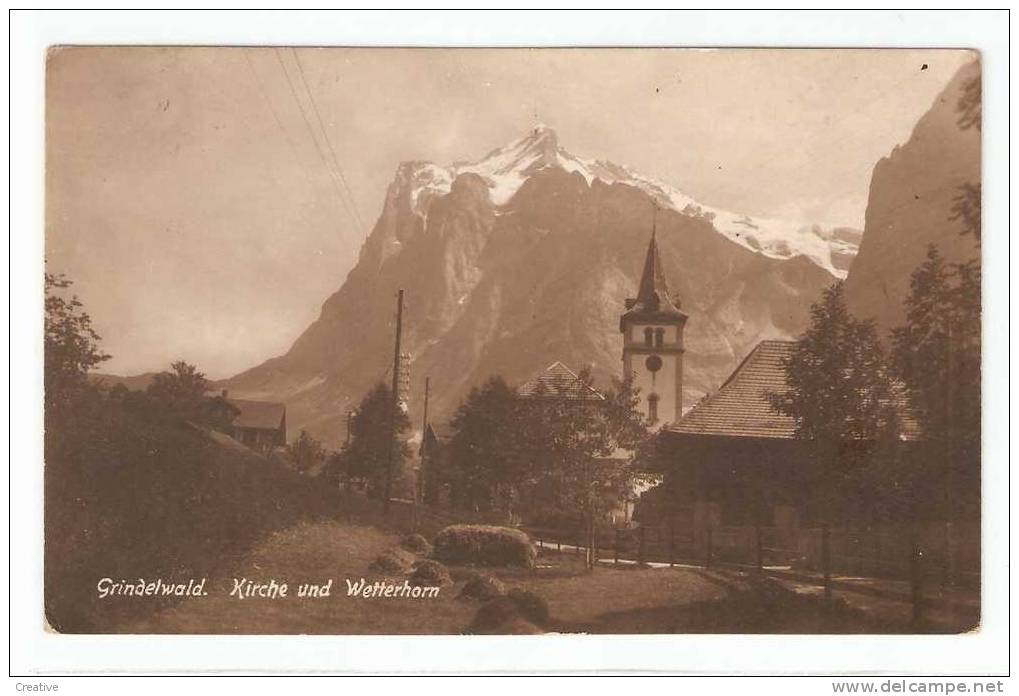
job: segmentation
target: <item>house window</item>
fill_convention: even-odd
[[[655,330],[655,347],[662,347],[664,343],[664,328],[659,328]]]
[[[652,392],[648,397],[648,419],[649,423],[654,424],[658,421],[658,408],[659,396]]]
[[[653,346],[653,329],[650,327],[646,327],[644,331],[645,341],[645,345],[649,347]]]

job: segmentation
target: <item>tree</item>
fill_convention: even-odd
[[[981,242],[981,182],[974,183],[965,183],[960,186],[953,204],[951,220],[960,220],[962,224],[961,234],[973,236],[978,246]],[[982,83],[980,74],[966,82],[956,105],[959,116],[956,122],[960,129],[967,130],[974,127],[980,132],[982,120]]]
[[[540,394],[523,402],[520,441],[530,464],[529,497],[550,509],[570,512],[582,521],[588,550],[587,565],[592,567],[596,522],[632,493],[635,482],[640,475],[633,452],[642,452],[648,436],[643,416],[638,410],[639,396],[631,380],[616,380],[604,400],[572,399]],[[586,386],[594,388],[589,370],[583,370],[578,377]],[[623,450],[632,454],[624,462],[616,457]]]
[[[88,373],[97,366],[111,357],[99,348],[100,337],[92,327],[91,319],[76,295],[68,299],[59,294],[73,283],[63,276],[46,273],[44,277],[45,288],[44,349],[44,367],[45,405],[47,414],[67,408],[89,389]]]
[[[956,109],[959,114],[957,124],[961,130],[965,130],[974,127],[981,131],[982,117],[982,79],[979,74],[968,80],[963,86],[961,94],[956,105]]]
[[[883,351],[873,322],[857,320],[849,312],[845,303],[843,281],[838,281],[824,291],[821,301],[811,306],[811,325],[797,341],[791,355],[784,362],[788,391],[769,395],[772,406],[795,420],[797,437],[833,445],[856,441],[877,440],[887,422],[890,387]]]
[[[935,246],[931,244],[924,262],[911,275],[910,292],[905,301],[906,315],[905,324],[892,331],[892,358],[896,373],[906,386],[924,437],[934,455],[933,460],[942,463],[944,513],[954,519],[959,511],[954,504],[956,497],[979,501],[980,406],[980,271],[978,263],[946,264]]]
[[[326,450],[320,442],[302,429],[297,439],[287,447],[287,452],[297,471],[303,474],[307,474],[326,459]]]
[[[479,388],[473,388],[458,408],[450,423],[454,433],[450,447],[450,471],[444,476],[451,487],[454,504],[473,510],[503,507],[511,512],[521,484],[525,477],[522,458],[516,445],[519,420],[519,404],[516,394],[501,377],[494,376]]]
[[[873,322],[856,320],[846,309],[843,281],[839,281],[824,291],[822,298],[810,308],[811,323],[784,362],[786,390],[768,395],[773,408],[795,420],[797,437],[811,443],[817,468],[816,505],[821,514],[822,532],[822,551],[826,599],[831,597],[828,532],[834,510],[840,501],[833,493],[840,485],[849,481],[861,463],[861,445],[889,440],[889,431],[896,426],[891,396],[891,386],[883,352]]]
[[[147,394],[159,410],[184,420],[197,421],[204,421],[209,412],[209,405],[206,396],[210,386],[204,374],[198,370],[196,366],[183,361],[172,362],[169,370],[156,374],[146,390]]]
[[[340,460],[343,473],[348,481],[357,480],[367,483],[370,495],[383,497],[386,478],[391,466],[398,471],[411,454],[405,436],[410,427],[410,422],[405,411],[399,408],[394,415],[392,393],[386,385],[379,383],[364,396],[351,420],[351,439],[341,452]],[[392,426],[395,417],[396,427],[395,437],[397,441],[394,446]]]
[[[981,210],[981,184],[964,183],[959,187],[957,195],[953,199],[952,213],[949,219],[954,221],[958,220],[962,223],[961,235],[969,235],[973,237],[977,245],[981,244],[982,215]]]

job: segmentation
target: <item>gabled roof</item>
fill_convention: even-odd
[[[418,454],[420,455],[425,452],[426,447],[442,448],[450,444],[455,434],[453,428],[447,423],[428,423],[424,430],[421,442],[418,448]]]
[[[518,395],[525,398],[540,398],[594,401],[604,400],[604,396],[579,378],[579,376],[560,362],[556,361],[541,372],[520,386],[517,391]]]
[[[796,427],[794,419],[775,410],[768,400],[768,393],[785,393],[788,389],[783,361],[792,354],[795,343],[790,341],[768,340],[759,343],[714,394],[709,395],[675,423],[664,426],[664,430],[677,434],[784,439],[795,439]],[[904,390],[895,388],[895,406],[899,414],[903,440],[913,440],[919,438],[919,428],[909,409]]]
[[[427,426],[426,433],[437,440],[443,442],[452,439],[455,434],[454,429],[447,423],[429,423]]]
[[[273,402],[229,398],[225,400],[241,412],[232,421],[233,426],[238,427],[276,430],[280,428],[286,412],[285,404]]]
[[[657,244],[654,230],[650,239],[637,297],[626,301],[627,311],[622,315],[621,323],[625,320],[662,320],[685,321],[686,315],[679,310],[679,302],[672,297],[662,266],[660,253]]]

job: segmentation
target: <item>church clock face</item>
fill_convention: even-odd
[[[645,364],[646,368],[651,372],[654,373],[658,371],[662,368],[663,363],[661,358],[657,355],[651,355],[646,359]]]

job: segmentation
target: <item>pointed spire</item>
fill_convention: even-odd
[[[652,230],[636,301],[646,309],[656,312],[658,307],[679,306],[673,302],[666,278],[662,267],[661,256],[656,239],[656,225],[657,207],[655,205]]]
[[[679,302],[672,297],[664,272],[656,237],[656,226],[657,206],[655,206],[652,230],[638,291],[637,297],[626,301],[627,310],[622,318],[635,318],[639,317],[660,319],[669,318],[685,320],[687,316],[679,310]]]

